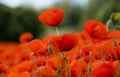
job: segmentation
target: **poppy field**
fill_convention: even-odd
[[[44,24],[50,27],[56,27],[57,34],[52,34],[45,37],[42,40],[37,38],[33,39],[34,36],[29,32],[27,32],[21,35],[19,39],[19,43],[7,42],[0,42],[0,77],[120,77],[120,34],[119,27],[117,22],[119,15],[114,15],[115,21],[109,20],[106,25],[101,22],[94,20],[88,20],[83,24],[84,28],[82,31],[76,33],[60,34],[58,30],[58,28],[64,17],[64,12],[62,9],[58,8],[52,8],[54,9],[50,9],[43,12],[38,16],[38,20]],[[111,25],[111,23],[113,24],[115,25]]]

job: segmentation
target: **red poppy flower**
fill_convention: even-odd
[[[51,68],[48,66],[45,66],[37,68],[36,73],[35,75],[37,74],[37,76],[34,76],[32,77],[37,77],[38,75],[38,77],[42,76],[40,77],[52,77],[56,75],[56,71]]]
[[[6,72],[7,68],[8,67],[4,65],[6,64],[1,64],[0,62],[0,74],[2,72]]]
[[[49,58],[46,63],[46,66],[48,66],[55,70],[59,69],[61,64],[62,67],[64,67],[64,61],[62,57],[60,55],[60,65],[59,63],[58,56],[54,56],[50,58]]]
[[[115,72],[116,74],[120,72],[119,69],[119,60],[118,62],[117,60],[113,62],[113,66],[115,70]]]
[[[33,38],[33,35],[31,33],[27,32],[25,33],[24,33],[20,36],[19,41],[22,43],[29,41]]]
[[[11,72],[22,72],[26,71],[31,72],[34,67],[33,63],[31,61],[27,60],[25,61],[24,61],[16,65],[8,71]]]
[[[92,72],[92,76],[90,77],[114,77],[115,73],[115,70],[113,66],[113,63],[109,61],[107,62],[108,61],[104,62],[97,62],[93,63],[93,67],[92,70],[93,68]]]
[[[35,55],[41,55],[45,54],[46,50],[46,49],[43,44],[43,42],[39,39],[35,39],[33,40],[29,43],[28,44],[29,49],[33,52],[34,52]]]
[[[60,51],[68,51],[72,49],[72,48],[78,44],[78,36],[75,34],[65,34],[60,36],[56,38],[55,37],[55,41]]]
[[[48,10],[47,10],[40,14],[38,18],[41,22],[49,26],[60,26],[58,25],[62,22],[64,15],[64,11],[62,9],[58,8],[53,8]]]
[[[110,34],[110,39],[115,39],[113,38],[119,39],[120,37],[120,31],[119,31],[116,30],[112,31],[108,34]],[[116,36],[115,34],[116,32]]]
[[[30,77],[30,73],[26,71],[22,72],[13,72],[9,73],[7,77]]]
[[[117,60],[117,58],[120,59],[120,48],[117,46],[116,47],[113,47],[113,50],[111,50],[111,48],[109,48],[105,50],[105,53],[104,56],[105,56],[105,60]],[[116,58],[116,57],[118,57]],[[116,55],[115,55],[116,54]]]
[[[89,21],[85,22],[84,27],[85,31],[91,36],[96,39],[103,39],[101,40],[108,38],[108,33],[104,24],[100,22],[93,20],[87,20]]]
[[[71,76],[74,77],[78,77],[83,73],[84,74],[86,72],[87,68],[87,63],[83,60],[73,60],[70,65],[70,71],[71,69],[70,73],[71,71]]]
[[[47,61],[46,56],[44,56],[38,57],[40,56],[36,57],[35,58],[33,61],[37,66],[45,65],[46,63],[46,59]]]

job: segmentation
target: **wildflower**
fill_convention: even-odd
[[[66,34],[59,36],[55,38],[56,45],[59,49],[61,51],[68,51],[72,49],[72,48],[78,44],[78,36],[75,34]]]
[[[105,50],[105,54],[104,55],[106,60],[119,60],[120,58],[120,49],[117,45],[116,47],[111,48],[113,49],[110,48]]]
[[[103,40],[108,38],[108,33],[104,24],[100,22],[93,20],[89,20],[85,22],[84,27],[85,31],[91,36],[96,39],[102,39]]]
[[[49,58],[46,63],[46,66],[48,66],[55,70],[59,69],[61,64],[62,68],[64,65],[64,61],[62,57],[60,57],[60,63],[58,57],[59,56],[54,56],[50,58]]]
[[[120,75],[120,61],[114,61],[113,64],[113,66],[115,70],[116,75],[114,76],[119,77]]]
[[[90,77],[114,77],[115,71],[113,65],[113,63],[109,61],[105,62],[97,62],[93,63],[93,65],[92,76]]]
[[[33,40],[29,43],[28,44],[29,49],[30,48],[32,52],[34,52],[35,55],[44,54],[45,54],[46,50],[46,49],[43,44],[43,42],[39,39],[35,39]]]
[[[38,76],[39,77],[52,77],[56,75],[56,71],[51,68],[48,66],[42,66],[44,67],[39,67],[36,71],[36,72]],[[36,76],[35,75],[35,77],[36,77]]]
[[[6,72],[7,70],[7,66],[5,64],[1,63],[0,66],[0,74],[2,72]]]
[[[30,73],[26,71],[24,72],[13,72],[9,73],[7,77],[30,77]]]
[[[47,60],[45,56],[41,56],[43,57],[37,57],[32,61],[38,66],[45,65]]]
[[[20,36],[19,41],[22,43],[30,41],[33,37],[33,35],[31,33],[27,32],[25,33],[24,33]]]
[[[59,26],[63,19],[64,15],[64,11],[62,9],[58,8],[54,8],[47,10],[40,14],[38,18],[41,22],[49,26]]]
[[[116,30],[112,31],[109,33],[110,37],[109,35],[110,39],[119,39],[120,37],[120,31]],[[115,35],[115,33],[116,33],[116,34]]]
[[[83,60],[73,60],[71,63],[69,69],[70,67],[70,71],[71,77],[79,77],[84,74],[87,70],[87,63]],[[64,68],[62,71],[62,72],[64,76],[66,71]],[[65,77],[66,77],[67,76],[65,76]]]
[[[12,71],[17,72],[21,72],[26,71],[31,72],[34,67],[33,63],[31,61],[27,60],[25,61],[22,62],[22,63],[15,65],[12,69],[11,67],[10,72],[14,72]]]

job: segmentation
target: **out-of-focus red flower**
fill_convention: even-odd
[[[26,71],[31,72],[34,67],[34,65],[31,61],[27,60],[25,61],[24,61],[21,63],[16,65],[12,68],[8,71],[10,72],[22,72]]]
[[[54,54],[60,51],[69,51],[70,50],[77,45],[79,40],[79,36],[76,34],[63,34],[65,35],[58,36],[54,35],[46,37],[43,41],[44,45],[46,43],[48,43],[48,45],[51,45],[52,49],[54,53]]]
[[[115,60],[120,59],[120,49],[117,45],[116,47],[113,47],[113,51],[110,47],[108,50],[106,48],[105,53],[104,55],[106,60]]]
[[[22,72],[13,72],[9,73],[7,77],[30,77],[30,73],[26,71]]]
[[[73,77],[78,77],[82,74],[84,74],[87,70],[87,63],[83,60],[73,60],[70,65],[71,75]]]
[[[28,44],[29,49],[30,48],[33,53],[34,51],[34,54],[37,54],[35,55],[40,54],[45,54],[46,50],[46,49],[43,44],[43,42],[39,39],[35,39],[33,40],[29,43]]]
[[[40,14],[38,18],[41,22],[49,26],[59,26],[63,19],[64,15],[64,11],[62,9],[58,8],[54,8],[47,10]]]
[[[101,40],[108,38],[108,33],[104,24],[100,22],[93,20],[87,20],[89,21],[85,22],[84,27],[85,31],[91,36],[96,39],[103,39]]]
[[[109,61],[107,62],[97,62],[93,63],[92,72],[92,76],[90,77],[114,77],[115,73],[115,70],[113,66],[113,62]]]
[[[51,50],[50,52],[49,47],[50,45],[52,49],[52,53],[55,54],[58,52],[57,47],[54,45],[55,41],[54,39],[59,36],[56,35],[51,35],[47,36],[47,37],[42,40],[44,41],[42,41],[44,45],[47,49],[48,52],[46,52],[46,55],[50,55],[50,54]]]
[[[6,64],[0,64],[0,73],[8,71],[7,70],[7,66],[4,65]]]
[[[87,62],[89,62],[90,56],[90,52],[91,54],[91,61],[97,60],[96,59],[96,55],[99,56],[95,53],[99,52],[94,49],[96,49],[95,45],[91,44],[92,45],[89,45],[85,47],[81,48],[80,52],[78,53],[81,54],[82,57],[81,58]]]
[[[118,39],[120,38],[120,31],[115,30],[113,31],[112,31],[108,34],[110,34],[110,38],[113,39],[115,38]]]
[[[88,32],[84,31],[83,30],[82,35],[83,39],[87,41],[88,42],[92,41],[92,39]]]
[[[120,66],[119,61],[115,61],[113,62],[113,66],[115,70],[116,75],[118,73],[120,73],[120,69],[119,71],[120,67],[119,69]]]
[[[39,67],[36,71],[36,72],[38,76],[38,77],[42,76],[40,77],[51,77],[56,75],[56,71],[51,68],[48,66],[42,66],[44,67]],[[35,75],[34,77],[36,77]]]
[[[60,36],[59,36],[54,39],[56,43],[56,45],[59,49],[61,51],[68,51],[72,49],[72,48],[78,44],[78,36],[75,34],[65,34]],[[54,43],[54,42],[53,41],[53,43]]]
[[[45,65],[46,64],[46,60],[47,60],[45,56],[41,56],[43,57],[37,57],[32,61],[38,66]]]
[[[55,70],[59,69],[61,65],[63,68],[64,64],[64,61],[62,57],[60,57],[60,63],[59,65],[59,60],[58,56],[54,56],[50,58],[49,58],[46,63],[46,66],[48,66]]]
[[[27,33],[24,33],[20,36],[19,41],[22,43],[29,41],[33,38],[33,35],[29,32],[25,32]]]

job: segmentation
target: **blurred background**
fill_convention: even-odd
[[[0,0],[0,41],[18,41],[20,35],[25,32],[31,32],[34,36],[34,38],[38,38],[42,39],[45,37],[50,34],[56,33],[54,27],[50,27],[46,26],[40,22],[38,20],[38,15],[43,11],[47,9],[57,7],[62,8],[65,12],[64,20],[59,28],[60,33],[67,33],[80,32],[83,28],[83,26],[84,22],[90,19],[94,19],[102,22],[105,24],[108,19],[109,19],[110,15],[114,12],[120,11],[120,0]]]

